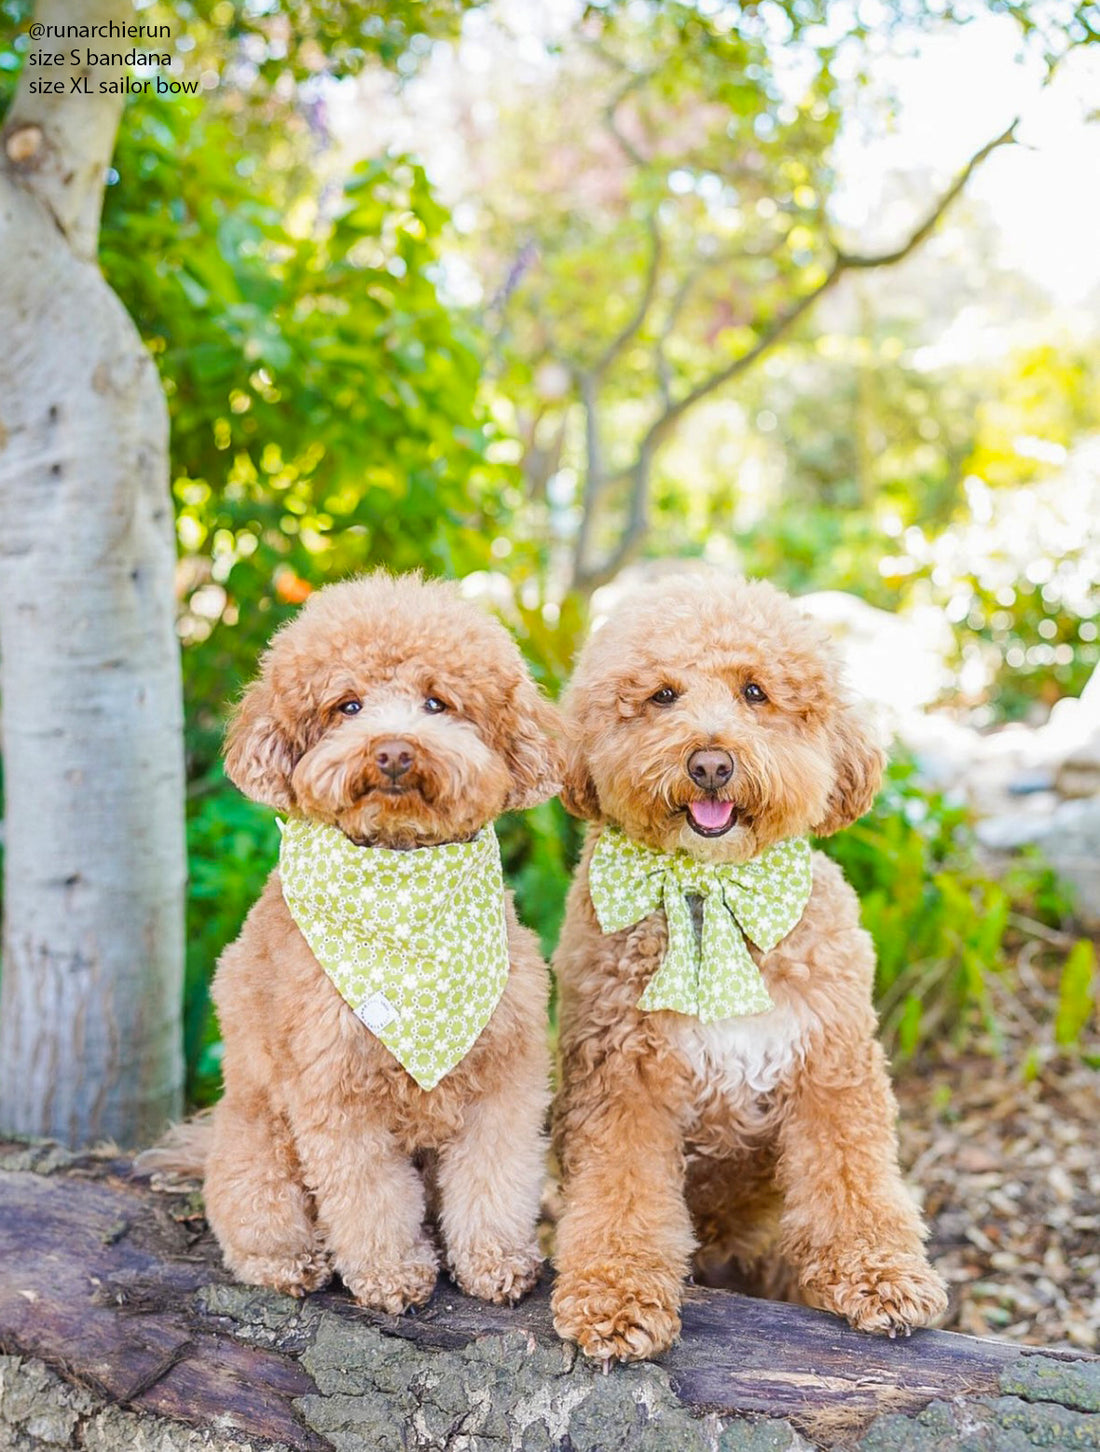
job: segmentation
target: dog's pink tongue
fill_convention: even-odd
[[[715,830],[725,826],[731,818],[734,808],[732,802],[704,799],[690,803],[689,810],[696,823],[707,830]]]

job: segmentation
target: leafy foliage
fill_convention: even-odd
[[[980,686],[964,688],[962,705],[983,705],[987,723],[1043,714],[1062,696],[1078,695],[1100,660],[1100,528],[1100,399],[1093,382],[1100,359],[1095,343],[1018,348],[992,364],[916,368],[920,341],[889,315],[886,301],[876,323],[823,334],[745,385],[743,405],[751,421],[748,437],[717,433],[706,441],[724,467],[685,484],[676,471],[681,451],[673,451],[657,497],[657,527],[681,551],[702,536],[712,542],[731,535],[747,572],[765,575],[791,591],[841,588],[889,611],[930,604],[943,611],[955,634],[957,666],[975,666]],[[752,470],[765,480],[752,505],[736,482]],[[914,308],[903,289],[895,304],[902,315]]]
[[[1070,915],[1070,905],[1048,868],[1038,860],[1024,858],[1008,878],[992,881],[980,863],[968,811],[918,784],[913,763],[902,759],[891,763],[885,785],[868,816],[821,846],[842,868],[861,899],[862,921],[874,939],[877,957],[876,993],[886,1038],[905,1058],[943,1034],[962,1041],[980,1025],[998,1042],[998,1025],[990,989],[993,976],[1012,976],[1012,919],[1022,914],[1054,926]],[[1059,1017],[1081,1028],[1079,970],[1068,993],[1075,1007]]]
[[[234,939],[277,857],[279,836],[274,814],[242,797],[218,770],[191,791],[187,818],[189,879],[184,1006],[184,1051],[189,1097],[201,1105],[214,1101],[220,1089],[221,1040],[210,1000],[210,984],[214,965],[223,948]]]
[[[557,799],[519,817],[511,813],[498,822],[504,866],[510,884],[515,892],[518,910],[523,921],[538,932],[544,953],[548,958],[556,945],[564,913],[565,893],[583,841],[583,825],[567,814]]]
[[[357,73],[368,61],[375,61],[409,75],[429,51],[433,39],[455,35],[463,13],[483,0],[300,0],[273,0],[259,5],[252,0],[171,0],[170,13],[199,43],[238,51],[261,79],[273,84],[289,73],[300,83],[324,70],[340,75]]]
[[[416,162],[395,155],[360,165],[310,224],[293,229],[274,197],[259,190],[224,118],[178,101],[138,108],[120,143],[103,225],[102,258],[106,274],[133,314],[161,369],[172,417],[173,479],[181,551],[182,619],[185,657],[195,770],[205,771],[214,754],[220,705],[249,673],[274,625],[315,585],[379,563],[461,575],[485,565],[505,474],[488,460],[491,430],[477,403],[480,358],[475,336],[439,299],[435,279],[440,235],[446,219]]]
[[[588,593],[638,554],[667,546],[671,520],[676,548],[686,531],[675,507],[708,464],[694,448],[690,487],[678,490],[658,459],[707,399],[737,398],[751,367],[780,343],[807,338],[809,310],[819,299],[905,255],[930,233],[954,193],[922,183],[926,201],[908,207],[914,225],[882,251],[869,250],[836,224],[834,146],[847,111],[858,107],[869,64],[868,31],[856,11],[825,1],[765,7],[646,0],[630,5],[589,5],[584,26],[561,42],[561,64],[526,84],[512,76],[490,96],[506,124],[475,136],[477,191],[466,203],[479,216],[469,250],[492,300],[502,389],[515,401],[531,495],[544,490],[547,452],[560,458],[548,525],[557,543],[571,547],[573,584]],[[915,498],[942,519],[958,496],[958,466],[969,437],[967,414],[937,443],[940,419],[928,412],[924,379],[890,354],[890,368],[878,368],[874,332],[853,337],[856,428],[819,432],[799,402],[806,397],[803,377],[780,417],[785,432],[799,435],[801,473],[820,503],[865,511],[880,497]],[[1089,7],[996,5],[1017,22],[1022,46],[1053,60],[1091,37]],[[923,3],[879,10],[874,32],[964,21],[986,7]],[[1010,131],[974,154],[973,167],[1012,137]],[[786,502],[801,505],[797,485]]]

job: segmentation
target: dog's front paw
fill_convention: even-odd
[[[425,1304],[431,1296],[437,1280],[438,1266],[435,1254],[427,1240],[419,1243],[400,1259],[393,1262],[377,1259],[355,1272],[342,1272],[343,1280],[356,1302],[363,1306],[392,1314],[400,1314],[413,1307]]]
[[[680,1332],[680,1284],[670,1276],[660,1273],[597,1271],[559,1277],[552,1299],[555,1328],[560,1336],[579,1345],[586,1356],[603,1362],[647,1359],[661,1354],[671,1346]]]
[[[264,1286],[297,1298],[324,1287],[331,1280],[332,1271],[326,1256],[318,1250],[306,1250],[294,1255],[280,1255],[259,1256],[253,1255],[226,1257],[228,1267],[237,1279],[246,1284]]]
[[[451,1268],[455,1281],[465,1293],[495,1303],[514,1304],[529,1292],[536,1284],[543,1260],[536,1244],[511,1250],[485,1244],[451,1254]]]
[[[855,1329],[892,1336],[934,1323],[946,1311],[948,1302],[944,1281],[920,1253],[883,1253],[866,1257],[860,1262],[836,1267],[835,1279],[819,1273],[804,1286],[813,1304],[844,1316]]]

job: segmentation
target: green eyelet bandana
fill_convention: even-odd
[[[357,846],[335,827],[294,818],[283,824],[279,867],[283,895],[292,916],[319,963],[362,1023],[385,1045],[420,1086],[429,1091],[466,1056],[490,1018],[505,988],[510,968],[500,852],[493,826],[484,827],[471,842],[403,850]]]
[[[745,935],[762,951],[770,951],[797,925],[812,891],[811,849],[806,839],[789,839],[773,845],[746,864],[707,864],[680,852],[664,853],[635,842],[616,828],[603,831],[592,854],[589,873],[590,895],[603,933],[619,932],[663,907],[668,925],[668,947],[661,965],[638,1001],[638,1007],[650,1011],[667,1009],[697,1017],[703,1022],[764,1012],[775,1006],[746,945]],[[701,946],[697,939],[685,894],[698,894],[704,901]]]

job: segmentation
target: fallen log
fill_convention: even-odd
[[[298,1301],[234,1284],[225,1276],[195,1195],[158,1191],[132,1178],[126,1159],[70,1155],[53,1145],[0,1148],[0,1448],[237,1448],[277,1447],[290,1452],[433,1449],[532,1452],[780,1452],[801,1448],[936,1449],[1100,1448],[1100,1357],[1048,1352],[937,1331],[892,1341],[861,1335],[825,1313],[693,1288],[686,1297],[683,1339],[660,1363],[614,1368],[604,1376],[556,1339],[545,1285],[515,1310],[466,1299],[444,1279],[427,1308],[402,1318],[366,1312],[337,1289]]]

